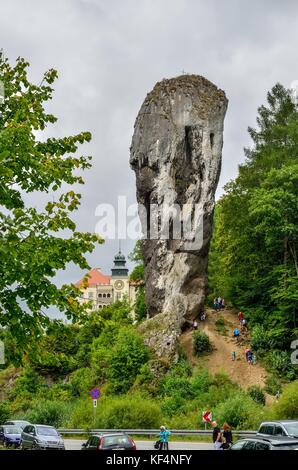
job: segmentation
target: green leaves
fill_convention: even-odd
[[[267,105],[259,107],[257,119],[257,129],[248,128],[253,142],[253,146],[245,150],[246,161],[239,169],[239,176],[225,187],[226,192],[217,205],[215,216],[215,229],[211,247],[209,272],[212,289],[211,296],[223,295],[230,304],[246,311],[251,321],[251,326],[262,324],[270,340],[265,346],[260,338],[253,337],[253,341],[262,348],[269,349],[269,343],[277,349],[287,349],[297,322],[298,265],[297,259],[298,243],[298,218],[297,214],[298,202],[298,110],[291,98],[291,94],[278,83],[268,94]]]
[[[78,302],[79,291],[73,286],[63,286],[59,288],[51,280],[59,269],[65,269],[68,263],[72,262],[84,269],[89,268],[83,253],[91,252],[96,244],[104,242],[95,234],[78,232],[70,214],[79,208],[81,196],[70,188],[55,201],[48,202],[42,210],[27,205],[25,193],[52,192],[66,185],[82,184],[83,180],[79,172],[90,167],[90,156],[77,156],[78,146],[91,140],[91,132],[82,132],[73,136],[42,139],[42,131],[57,121],[56,117],[45,112],[45,103],[52,98],[53,89],[52,85],[57,77],[57,72],[52,68],[44,74],[41,84],[37,85],[30,82],[27,75],[29,63],[20,57],[12,67],[7,60],[0,63],[0,79],[5,85],[5,99],[0,105],[0,251],[1,255],[0,276],[0,326],[8,328],[17,339],[20,351],[37,338],[49,323],[46,313],[48,308],[53,306],[66,314],[68,318],[78,321],[85,315],[86,308]]]

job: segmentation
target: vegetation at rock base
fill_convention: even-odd
[[[23,366],[16,370],[12,364],[7,364],[0,372],[1,395],[0,410],[0,419],[21,418],[57,426],[66,426],[88,429],[94,425],[100,428],[144,428],[154,428],[164,423],[173,428],[202,428],[201,413],[204,409],[212,409],[214,417],[221,421],[228,421],[236,428],[255,428],[262,418],[282,415],[294,416],[296,412],[297,381],[286,386],[279,401],[272,406],[264,406],[263,396],[264,392],[256,387],[245,392],[224,373],[210,374],[206,368],[194,367],[182,355],[177,363],[170,366],[165,374],[158,378],[150,370],[150,364],[154,359],[150,350],[145,347],[136,325],[134,326],[130,317],[130,307],[124,302],[119,302],[91,314],[80,328],[75,325],[59,324],[59,328],[49,327],[36,343],[35,354],[31,353],[23,355]],[[89,396],[89,390],[95,386],[100,387],[102,394],[97,410],[96,422],[93,421],[92,401]],[[64,357],[72,358],[66,367],[56,367],[60,360],[64,364]],[[49,348],[51,360],[49,364],[46,348]],[[72,341],[61,341],[61,338],[72,338]],[[2,336],[9,335],[8,330]]]

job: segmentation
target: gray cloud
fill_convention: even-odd
[[[296,1],[262,0],[224,0],[53,0],[49,2],[37,0],[11,0],[1,5],[0,26],[0,45],[12,61],[20,55],[31,61],[31,79],[38,81],[45,70],[51,67],[57,68],[60,76],[50,108],[59,118],[58,124],[48,131],[55,135],[73,134],[82,130],[90,130],[93,135],[92,143],[84,148],[84,152],[94,155],[93,169],[85,174],[86,185],[81,190],[84,199],[76,218],[79,230],[93,230],[96,222],[95,207],[102,202],[114,203],[118,194],[127,195],[129,201],[135,201],[135,185],[134,176],[128,165],[130,143],[135,117],[146,94],[159,79],[181,74],[182,70],[203,75],[225,90],[230,101],[225,127],[222,173],[217,196],[222,194],[223,185],[237,174],[237,166],[243,159],[243,146],[249,144],[247,125],[254,125],[257,107],[265,101],[267,91],[278,81],[287,86],[297,77],[298,6]],[[101,267],[105,272],[109,272],[118,242],[109,241],[89,257],[90,264]],[[59,282],[75,281],[83,273],[74,266],[57,276]],[[127,241],[121,243],[125,252],[131,251],[134,243]]]

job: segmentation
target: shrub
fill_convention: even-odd
[[[73,397],[79,397],[88,394],[90,389],[94,386],[95,380],[93,371],[89,368],[85,367],[87,368],[82,368],[78,369],[70,375],[70,380],[68,386],[69,386],[70,392]]]
[[[139,286],[137,290],[136,296],[135,309],[135,314],[136,318],[139,322],[143,320],[147,317],[147,308],[145,296],[145,290],[143,286]]]
[[[27,365],[22,371],[20,375],[16,380],[13,388],[9,393],[11,398],[15,398],[16,396],[23,397],[29,397],[33,395],[35,396],[40,390],[46,387],[44,380],[38,375],[39,374]]]
[[[179,377],[171,374],[168,374],[161,380],[160,387],[161,394],[165,396],[175,396],[179,393],[181,398],[193,398],[194,394],[189,379],[183,377]]]
[[[221,316],[216,320],[215,325],[217,332],[221,334],[225,334],[227,330],[225,324],[225,320],[223,316]]]
[[[271,395],[275,395],[274,396],[280,391],[282,386],[281,381],[276,375],[271,375],[266,378],[265,387],[264,386],[265,391]]]
[[[71,407],[64,402],[54,401],[45,401],[36,403],[34,407],[25,414],[25,419],[33,423],[35,423],[54,426],[57,427],[61,426],[69,417],[71,413]]]
[[[1,403],[0,401],[0,423],[3,423],[10,418],[11,412],[11,410],[8,402],[6,402],[2,401]]]
[[[267,331],[266,330],[263,325],[257,325],[252,329],[251,338],[251,345],[252,349],[256,350],[269,350],[271,347],[271,341]]]
[[[298,381],[296,381],[287,385],[286,385],[281,396],[280,397],[278,402],[274,405],[273,409],[276,419],[297,419],[298,415]]]
[[[191,380],[191,388],[194,395],[200,394],[200,393],[208,391],[213,382],[212,378],[211,378],[207,369],[200,369],[195,371],[193,376]]]
[[[196,331],[193,336],[194,340],[194,353],[197,355],[201,355],[202,353],[211,351],[211,345],[209,337],[205,333],[200,331]]]
[[[79,428],[88,430],[94,427],[94,412],[92,400],[88,399],[80,400],[76,401],[67,426],[71,428]],[[98,405],[98,410],[101,406],[101,401]]]
[[[181,355],[178,362],[171,367],[170,371],[169,371],[171,375],[175,375],[181,377],[191,377],[193,369],[192,366],[187,359],[187,357]]]
[[[259,414],[257,406],[255,402],[249,397],[243,393],[239,393],[232,396],[218,406],[215,413],[214,413],[217,419],[220,423],[226,422],[230,424],[232,427],[240,429],[247,426],[250,427],[253,421],[259,421]],[[258,424],[254,424],[253,428]]]
[[[296,375],[294,366],[292,365],[289,353],[285,351],[274,350],[267,354],[267,363],[270,369],[276,373],[280,376],[290,380],[294,379]]]
[[[162,401],[161,406],[161,410],[163,414],[167,417],[170,417],[186,412],[187,402],[184,397],[183,399],[182,397],[178,391],[176,391],[176,393],[169,397],[167,397]]]
[[[248,389],[248,393],[251,398],[257,403],[264,405],[266,401],[264,392],[262,390],[259,386],[255,385],[253,385]]]
[[[144,363],[148,362],[149,356],[148,351],[141,337],[137,333],[136,331],[129,327],[121,329],[118,334],[116,343],[108,355],[108,362],[107,377],[110,382],[113,391],[120,393],[124,393],[132,386]]]
[[[99,405],[98,409],[98,413],[96,421],[96,427],[101,428],[115,429],[118,428],[142,428],[146,429],[159,427],[162,421],[161,411],[159,405],[153,401],[145,398],[139,395],[129,395],[121,397],[116,397],[102,401]]]

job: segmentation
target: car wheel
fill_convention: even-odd
[[[32,450],[38,450],[38,446],[36,442],[33,442],[31,449]]]

